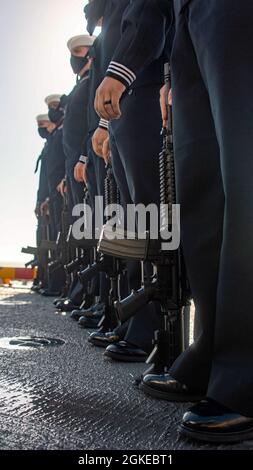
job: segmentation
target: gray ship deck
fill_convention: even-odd
[[[134,378],[145,369],[146,364],[119,364],[110,362],[103,357],[103,351],[89,346],[86,340],[89,332],[80,329],[69,317],[55,312],[51,299],[45,299],[24,289],[0,288],[0,339],[6,337],[35,336],[57,338],[66,341],[63,346],[34,349],[10,349],[0,348],[0,424],[0,450],[50,450],[54,449],[89,450],[153,450],[206,449],[253,449],[253,442],[224,446],[200,445],[178,438],[177,427],[186,405],[178,405],[147,398],[132,384]]]

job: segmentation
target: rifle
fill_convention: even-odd
[[[189,324],[189,302],[190,294],[183,259],[182,250],[162,251],[162,240],[150,240],[150,233],[146,232],[145,239],[138,240],[136,235],[136,240],[118,239],[111,242],[106,238],[106,228],[100,242],[100,250],[107,254],[112,253],[116,256],[132,259],[139,259],[143,263],[150,260],[154,268],[153,276],[146,278],[143,273],[142,288],[137,291],[133,291],[131,295],[121,301],[116,301],[115,306],[119,317],[122,322],[126,321],[136,314],[139,309],[151,301],[159,301],[161,308],[161,312],[164,317],[164,330],[155,331],[154,348],[147,362],[151,367],[152,371],[158,373],[166,373],[177,358],[188,344],[188,339],[184,338],[185,324]],[[174,160],[172,111],[167,100],[168,118],[168,126],[162,129],[163,143],[162,150],[159,156],[160,188],[161,218],[161,234],[163,230],[172,231],[173,207],[176,202],[175,173]],[[170,67],[166,63],[165,70],[166,97],[171,86]],[[164,211],[166,206],[168,210],[168,216]],[[186,314],[187,321],[183,320]]]
[[[83,272],[91,266],[96,257],[96,250],[97,244],[95,238],[83,238],[80,240],[74,238],[73,234],[72,225],[69,231],[68,242],[72,251],[72,259],[65,267],[67,273],[72,273],[72,280],[77,276],[84,287],[84,293],[80,309],[84,308],[85,309],[90,307],[94,303],[95,297],[94,293],[92,289],[92,282],[93,275],[82,281],[80,273]],[[89,226],[91,221],[88,213],[89,201],[89,192],[87,187],[85,187],[84,192],[84,225],[85,231]]]
[[[50,218],[49,213],[40,216],[40,221],[39,219],[40,227],[40,237],[38,241],[37,251],[36,256],[38,264],[38,276],[40,287],[47,288],[49,284],[48,268],[48,264],[52,256],[53,250],[51,245],[49,248],[50,240]]]
[[[105,332],[113,330],[118,325],[119,321],[116,313],[115,306],[116,301],[119,299],[119,291],[118,280],[124,269],[124,263],[120,260],[110,254],[108,255],[103,253],[100,249],[98,243],[98,247],[96,255],[96,260],[85,270],[79,273],[79,277],[82,282],[86,282],[100,272],[104,272],[110,281],[110,289],[108,298],[105,304],[105,312],[98,326],[99,326],[101,332]],[[110,163],[107,166],[107,171],[105,181],[105,205],[108,206],[112,204],[119,204],[119,193]],[[109,222],[110,217],[107,217],[106,222]]]
[[[61,215],[61,221],[60,230],[58,233],[56,241],[51,244],[54,250],[54,260],[48,264],[48,270],[50,278],[56,277],[60,282],[63,286],[63,294],[67,294],[71,281],[71,277],[69,273],[65,271],[65,266],[70,262],[71,258],[71,252],[68,240],[70,228],[70,219],[68,206],[68,202],[66,194],[64,194],[63,199],[63,203]]]

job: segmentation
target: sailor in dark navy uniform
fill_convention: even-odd
[[[44,146],[40,155],[37,161],[35,171],[35,175],[40,168],[39,177],[39,182],[37,194],[37,197],[35,213],[39,218],[40,212],[41,204],[46,201],[49,196],[49,192],[47,172],[46,158],[48,149],[48,140],[50,136],[49,128],[51,123],[50,122],[48,114],[41,114],[36,117],[38,128],[38,132],[41,138],[46,140]]]
[[[159,176],[157,156],[161,149],[161,140],[160,133],[162,124],[159,103],[159,95],[163,80],[163,69],[164,61],[162,56],[163,48],[154,60],[147,64],[139,78],[135,81],[135,74],[127,67],[121,66],[120,62],[124,54],[124,49],[133,38],[133,31],[129,34],[127,26],[128,22],[127,15],[132,2],[125,0],[118,1],[108,0],[105,4],[102,33],[103,38],[102,49],[102,62],[103,74],[110,76],[114,86],[121,88],[124,95],[121,103],[123,110],[120,119],[111,122],[109,127],[110,135],[110,148],[114,173],[120,190],[123,205],[143,203],[146,207],[151,203],[159,203]],[[161,326],[162,318],[157,311],[154,304],[150,304],[142,310],[131,320],[128,331],[123,342],[109,346],[105,354],[116,360],[137,360],[144,361],[151,350],[154,331]],[[140,288],[141,276],[139,263],[129,263],[128,269],[130,289],[136,289]],[[102,119],[109,120],[111,115],[107,111],[112,105],[105,105],[106,110],[101,112],[100,106],[96,108]],[[101,85],[96,94],[96,104],[98,104],[101,91]],[[110,101],[110,96],[105,95],[102,102]],[[152,191],[149,189],[152,181]],[[153,35],[153,31],[148,33]]]
[[[219,0],[208,2],[175,0],[176,30],[172,59],[175,140],[178,192],[182,213],[182,240],[201,331],[193,346],[173,366],[171,373],[178,381],[203,392],[208,397],[207,401],[198,405],[185,415],[181,429],[182,433],[201,439],[223,441],[253,438],[253,368],[252,318],[253,254],[252,246],[253,232],[253,204],[252,191],[253,91],[252,87],[253,61],[252,43],[253,39],[253,3],[249,0],[243,2]],[[187,184],[179,184],[187,172]]]
[[[178,201],[181,205],[181,237],[193,296],[195,303],[199,334],[194,343],[176,361],[163,384],[167,388],[168,400],[193,401],[202,396],[206,398],[188,411],[184,417],[179,431],[184,435],[200,440],[226,442],[253,438],[253,347],[252,343],[253,329],[252,313],[253,219],[252,177],[253,169],[252,149],[253,133],[253,91],[252,87],[253,63],[252,43],[253,39],[253,3],[249,0],[244,2],[220,0],[209,2],[201,0],[174,0],[176,30],[171,61],[177,191]],[[164,23],[172,18],[171,13],[166,13],[164,0],[150,1],[136,0],[133,4],[142,6],[142,18],[136,16],[134,28],[140,32],[142,19],[157,18],[156,31],[162,32]],[[123,91],[117,86],[111,94],[108,90],[113,89],[113,83],[109,83],[99,99],[98,107],[105,118],[119,117],[119,99]],[[133,59],[133,67],[123,56],[122,65],[127,67],[128,79],[132,74],[139,76],[147,57],[154,56],[156,51],[149,46],[148,36],[139,56],[139,66]],[[155,388],[156,378],[146,376],[146,385]],[[137,55],[139,43],[133,41],[130,48]],[[113,103],[106,112],[104,103],[109,99]]]
[[[96,90],[102,80],[101,67],[101,37],[98,36],[89,51],[89,55],[92,60],[89,77],[89,89],[88,118],[88,128],[87,151],[86,169],[87,187],[89,192],[91,205],[94,216],[94,229],[98,236],[102,228],[101,226],[97,227],[95,225],[95,198],[99,196],[104,198],[106,167],[105,162],[101,156],[95,153],[93,149],[92,140],[94,133],[98,129],[106,135],[108,135],[108,123],[99,123],[100,119],[94,108],[94,102]],[[106,278],[105,273],[100,273],[99,278],[99,299],[101,303],[104,303],[109,294],[109,280]],[[79,323],[80,325],[85,324],[87,318],[80,318]],[[103,205],[101,205],[101,212],[99,220],[103,221]]]
[[[49,119],[48,114],[39,114],[36,119],[38,127],[38,131],[39,135],[42,139],[45,139],[45,143],[41,153],[37,161],[35,171],[35,175],[39,170],[39,183],[38,187],[36,205],[35,212],[38,222],[36,234],[36,244],[38,248],[43,238],[42,221],[42,217],[41,215],[44,208],[48,207],[49,195],[49,189],[47,171],[47,166],[48,140],[50,136],[50,129],[52,129],[52,124]],[[37,291],[41,288],[47,288],[47,278],[44,266],[39,262],[38,266],[38,270],[35,282],[32,288]]]
[[[49,108],[48,113],[50,121],[55,125],[55,130],[51,133],[47,159],[47,173],[50,196],[50,200],[51,216],[53,220],[54,231],[53,238],[56,241],[59,231],[60,231],[62,206],[62,198],[57,189],[59,184],[65,176],[65,156],[63,148],[63,135],[62,128],[63,130],[64,111],[60,106],[61,95],[50,95],[44,99]]]
[[[108,124],[106,120],[100,119],[94,108],[94,102],[97,89],[103,79],[102,66],[102,56],[104,35],[100,34],[96,39],[89,51],[89,55],[92,59],[91,67],[89,77],[89,95],[88,122],[89,136],[87,146],[87,153],[88,157],[86,163],[87,186],[89,191],[93,211],[95,216],[95,196],[105,197],[106,160],[103,151],[104,145],[109,137]],[[87,22],[87,29],[92,36],[96,27],[102,27],[105,2],[98,2],[91,2],[85,7],[85,11]],[[99,296],[100,302],[105,303],[108,299],[110,287],[110,282],[105,273],[101,272],[99,276]],[[97,204],[96,209],[99,210],[99,219],[102,223],[96,226],[96,233],[99,237],[101,230],[104,219],[104,199],[102,204]],[[119,327],[113,334],[115,338],[123,338],[127,327]],[[128,292],[126,276],[121,276],[120,288],[122,292]],[[85,314],[79,320],[79,324],[84,327],[88,324]],[[98,330],[99,341],[106,336]],[[73,316],[77,319],[76,311]],[[109,345],[109,339],[107,336],[106,340]],[[95,344],[97,338],[93,338]]]
[[[65,112],[65,116],[63,128],[63,140],[64,150],[66,157],[66,171],[67,177],[70,183],[70,188],[72,196],[72,201],[73,205],[79,204],[84,199],[83,163],[87,156],[88,122],[87,114],[89,99],[89,84],[88,80],[91,61],[89,57],[89,50],[95,39],[87,35],[81,35],[71,38],[68,42],[68,47],[71,53],[71,64],[73,71],[77,77],[77,83],[68,97]],[[79,162],[80,156],[82,161]]]
[[[48,190],[48,199],[45,204],[43,202],[43,209],[49,208],[50,222],[50,240],[56,241],[58,234],[61,229],[62,198],[57,189],[58,184],[60,183],[65,173],[65,157],[62,142],[62,132],[63,110],[59,108],[61,95],[55,94],[46,97],[45,102],[48,107],[48,116],[50,120],[50,134],[47,141],[45,160]],[[65,272],[62,266],[48,276],[48,288],[40,291],[41,295],[50,297],[59,295],[65,282]]]
[[[100,123],[100,119],[94,108],[94,102],[96,90],[102,81],[100,58],[101,54],[101,44],[102,38],[98,36],[90,50],[90,56],[92,59],[89,81],[89,95],[88,118],[88,127],[89,133],[87,154],[88,152],[87,175],[89,181],[89,175],[92,182],[89,189],[92,195],[92,199],[93,201],[95,196],[104,196],[105,163],[104,160],[95,153],[92,146],[92,138],[95,131],[99,128],[108,135],[108,122]]]
[[[96,38],[87,34],[75,36],[69,39],[67,46],[71,54],[70,62],[73,71],[77,78],[76,85],[70,94],[66,99],[64,123],[63,126],[63,145],[66,158],[66,177],[71,214],[74,206],[84,202],[84,191],[87,184],[86,166],[88,155],[88,142],[89,138],[88,115],[89,98],[90,94],[89,89],[89,75],[92,59],[90,56],[90,49],[95,39]],[[91,289],[93,294],[99,296],[97,279],[93,279]],[[71,301],[69,305],[68,310],[73,306],[72,311],[76,308]],[[84,288],[78,280],[78,291],[80,285],[84,294]],[[93,184],[89,184],[89,189],[93,188]],[[78,310],[78,315],[83,312]]]

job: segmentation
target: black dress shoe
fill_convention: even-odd
[[[99,302],[95,304],[90,307],[91,308],[86,309],[86,313],[89,314],[90,314],[100,311],[104,311],[105,307],[105,304],[100,302]]]
[[[155,369],[154,364],[151,364],[148,368],[147,370],[146,370],[140,375],[134,378],[133,382],[132,382],[135,387],[139,388],[145,376],[150,374],[155,375],[162,375],[163,372],[159,370]]]
[[[95,346],[103,348],[105,348],[110,345],[119,342],[120,338],[120,337],[112,332],[97,331],[93,333],[92,332],[88,339],[88,342]]]
[[[58,310],[61,310],[63,308],[64,302],[69,301],[69,299],[61,299],[63,300],[58,300],[58,301],[55,305]]]
[[[34,285],[31,287],[31,291],[34,292],[39,293],[39,292],[41,289],[42,288],[38,285]]]
[[[83,309],[76,309],[78,310],[73,310],[70,316],[73,320],[78,321],[79,321],[79,320],[84,314],[85,310]]]
[[[200,441],[222,443],[239,442],[243,440],[253,439],[253,418],[243,416],[227,408],[212,400],[208,399],[202,401],[191,408],[185,414],[181,425],[179,429],[180,434],[187,437]]]
[[[96,319],[100,321],[104,314],[104,310],[92,311],[94,312],[92,312],[88,310],[84,310],[82,316],[88,319]]]
[[[88,309],[84,311],[84,315],[82,315],[88,318],[100,318],[100,320],[103,316],[105,311],[104,309],[95,310],[91,311]]]
[[[66,300],[61,301],[57,303],[56,308],[59,310],[67,312],[72,312],[74,310],[78,309],[78,306],[73,304],[73,303],[70,299],[66,299]]]
[[[83,310],[83,314],[80,317],[78,322],[79,326],[86,328],[87,328],[87,322],[91,321],[94,322],[90,324],[94,324],[95,321],[97,326],[98,325],[103,315],[103,311],[101,310],[92,312],[85,310]]]
[[[63,298],[57,298],[53,301],[53,305],[55,306],[60,302],[67,300],[67,298],[63,297],[65,298],[61,297]]]
[[[71,318],[77,321],[82,317],[96,319],[96,318],[100,320],[104,313],[104,306],[101,305],[103,304],[97,304],[98,308],[96,311],[95,306],[92,307],[88,309],[80,309],[72,311],[71,316]]]
[[[133,345],[125,341],[120,341],[120,342],[110,345],[107,347],[105,352],[104,353],[105,356],[110,358],[116,361],[125,362],[145,362],[148,356],[148,354],[144,351],[136,346]]]
[[[193,402],[201,400],[205,395],[205,394],[190,390],[189,390],[187,386],[180,383],[168,374],[163,374],[159,375],[153,374],[149,374],[144,376],[140,383],[139,388],[146,394],[155,398],[160,399],[176,402]]]
[[[88,318],[84,316],[83,316],[79,319],[78,324],[79,326],[84,329],[97,329],[100,321],[100,318]]]

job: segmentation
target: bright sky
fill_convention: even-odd
[[[86,33],[86,25],[83,10],[86,0],[0,0],[0,39],[1,49],[0,104],[1,108],[0,117],[0,264],[23,263],[32,257],[20,254],[21,247],[29,245],[35,246],[35,237],[36,219],[33,213],[35,205],[38,179],[34,174],[35,163],[43,145],[43,141],[38,135],[36,128],[35,115],[48,111],[44,102],[45,96],[52,93],[68,93],[73,87],[75,79],[69,63],[69,56],[66,44],[67,40],[72,36]]]

